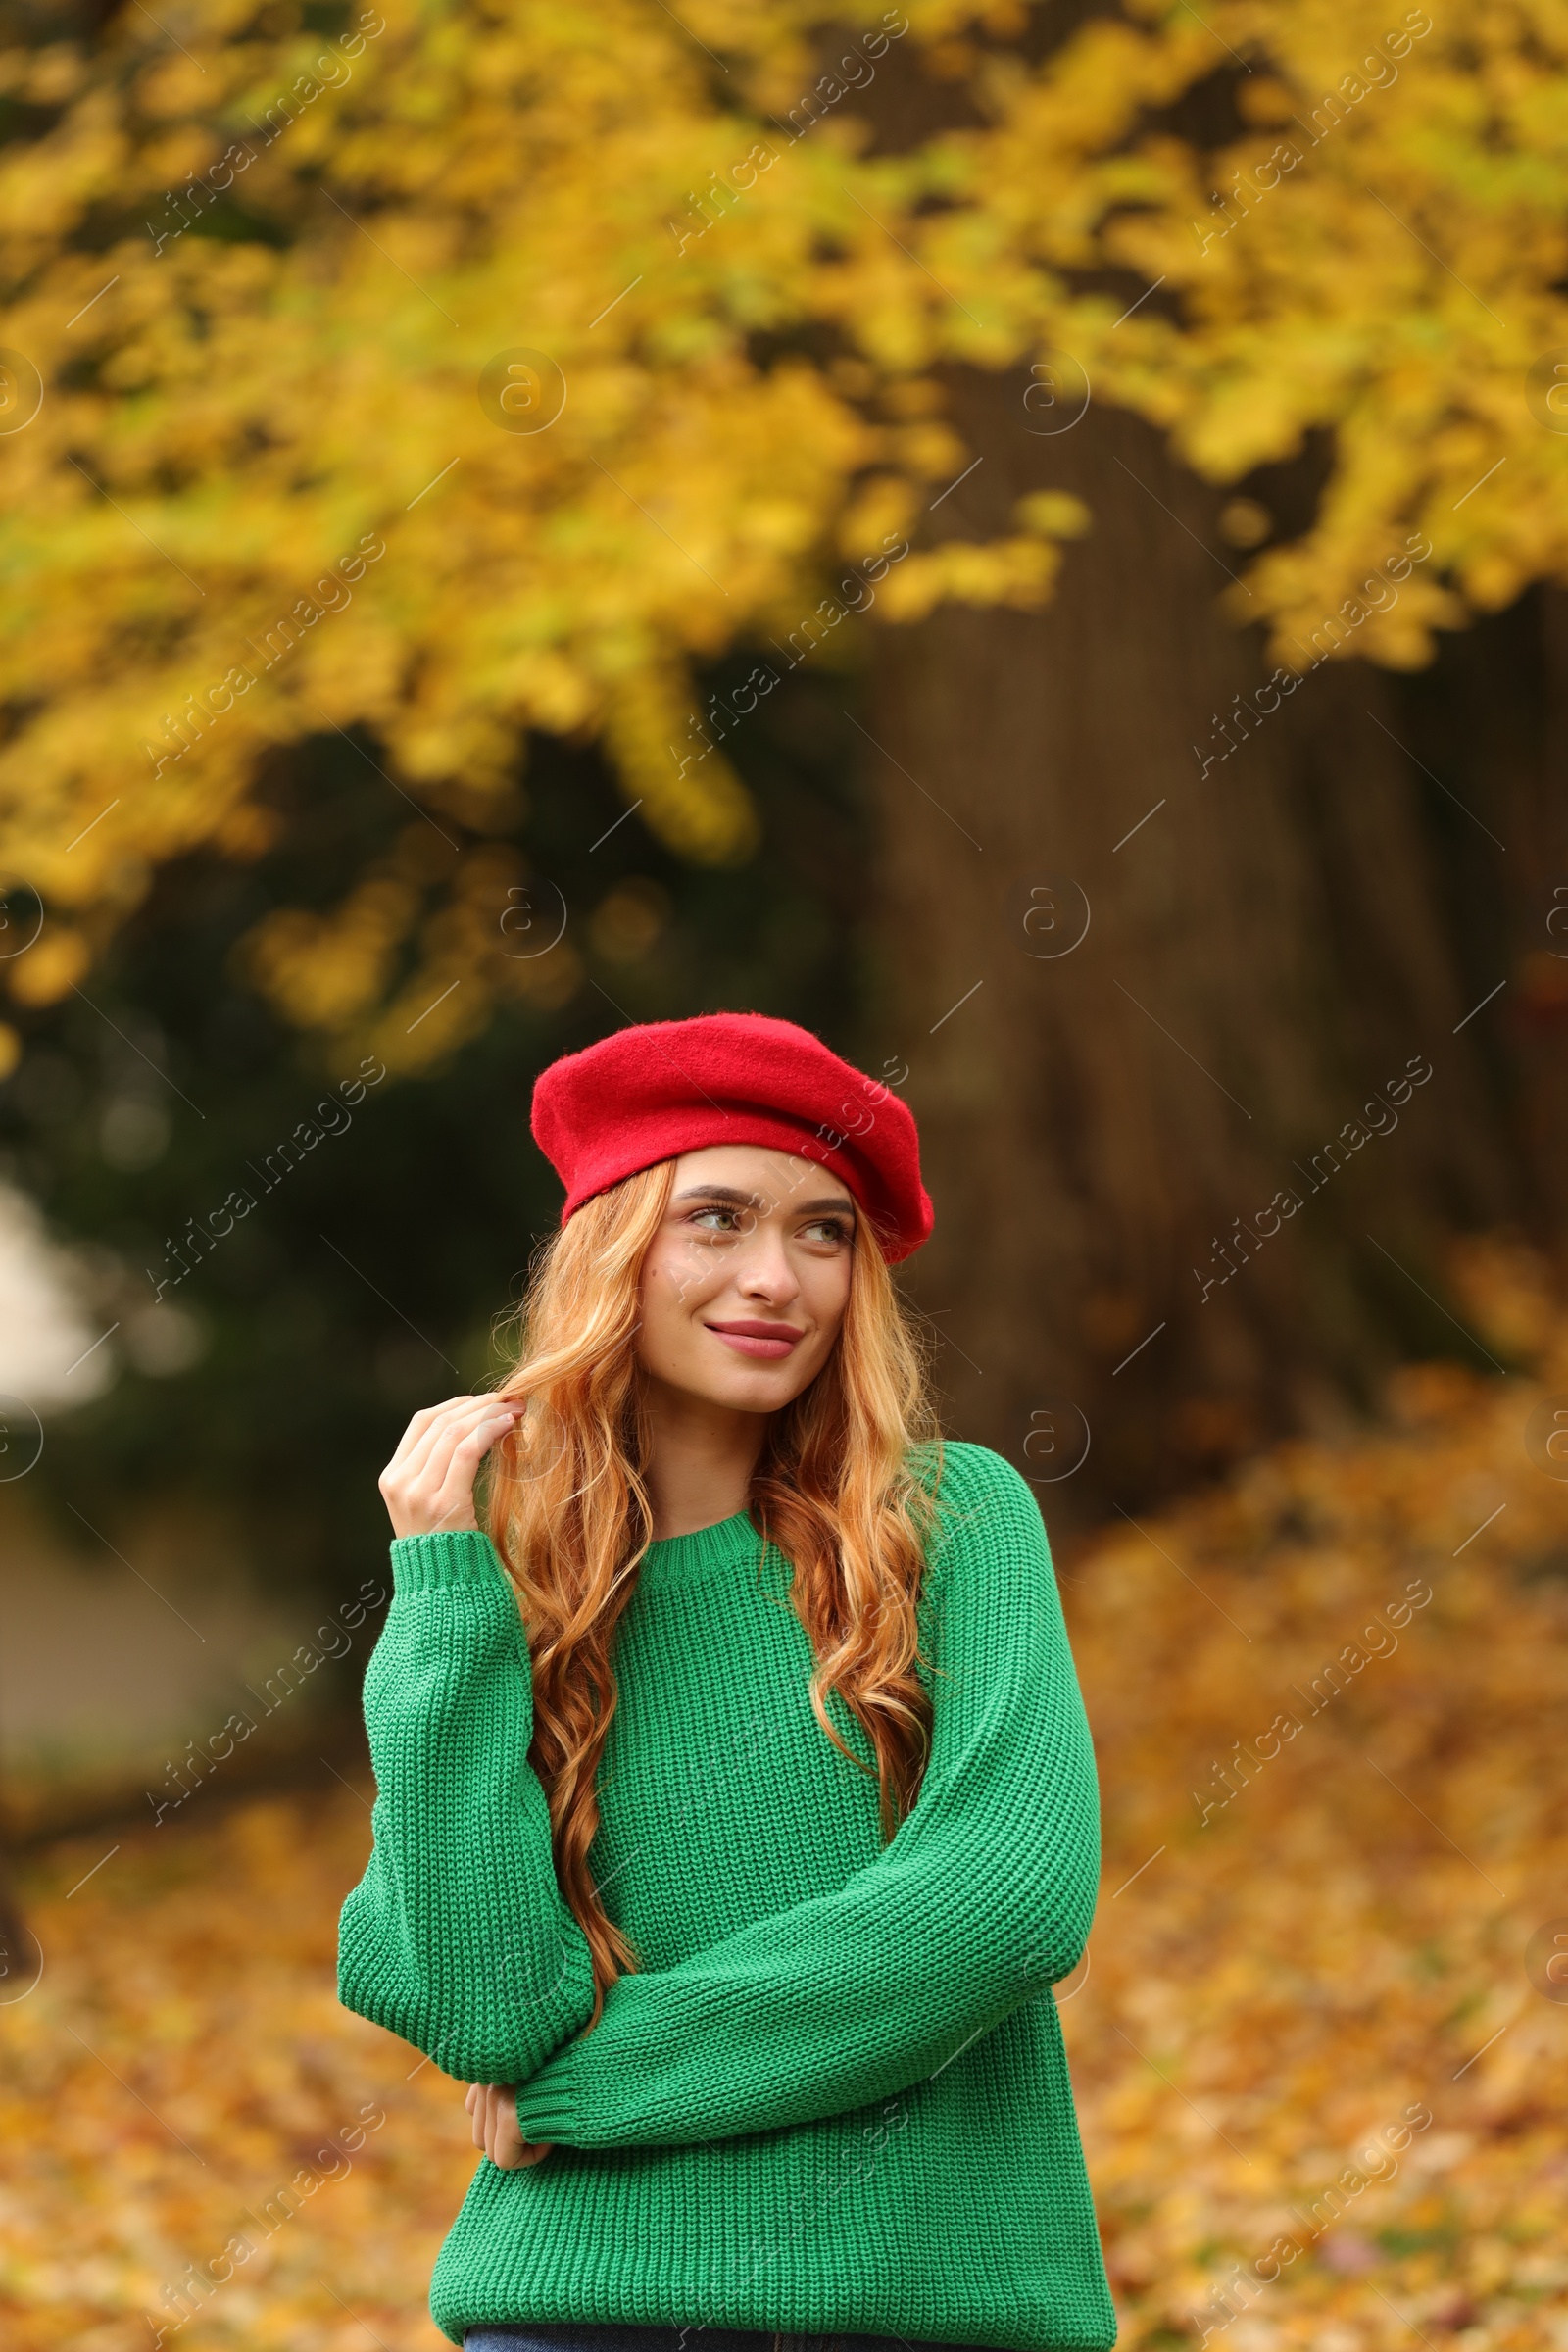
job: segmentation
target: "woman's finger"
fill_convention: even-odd
[[[457,1523],[472,1524],[471,1492],[477,1464],[484,1451],[514,1425],[521,1406],[487,1396],[458,1400],[438,1411],[407,1461],[384,1470],[378,1484],[398,1536],[426,1532]],[[453,1473],[453,1456],[470,1436],[476,1439],[470,1459]],[[467,1486],[461,1485],[466,1469]]]
[[[432,1529],[441,1529],[472,1518],[473,1490],[479,1463],[492,1446],[514,1425],[515,1415],[508,1410],[487,1417],[468,1433],[451,1432],[447,1446],[437,1448],[413,1491],[404,1497],[422,1511]]]
[[[471,1410],[448,1416],[432,1425],[415,1456],[396,1475],[395,1483],[405,1494],[421,1494],[427,1497],[434,1494],[445,1482],[455,1448],[476,1428],[490,1421],[503,1428],[514,1422],[516,1415],[508,1407],[498,1407],[493,1398],[478,1399]]]
[[[424,1427],[416,1437],[413,1423],[406,1438],[406,1452],[402,1447],[388,1467],[388,1475],[395,1473],[405,1483],[422,1476],[434,1451],[454,1428],[460,1428],[479,1414],[494,1409],[495,1399],[489,1394],[451,1399],[431,1411]]]
[[[395,1493],[404,1492],[418,1478],[446,1421],[456,1413],[465,1415],[481,1407],[482,1399],[464,1399],[436,1408],[410,1425],[397,1451],[382,1471],[378,1483],[382,1496],[390,1501]],[[417,1420],[422,1418],[424,1427],[417,1427]]]
[[[388,1469],[406,1468],[440,1417],[480,1400],[470,1396],[443,1400],[440,1404],[419,1409],[409,1421],[390,1463]]]
[[[466,2106],[471,2118],[471,2139],[499,2169],[517,2169],[537,2163],[550,2153],[555,2143],[530,2143],[523,2138],[516,2117],[515,2086],[469,2084],[466,2093]]]
[[[487,2152],[491,2161],[501,2169],[511,2169],[512,2161],[505,2131],[505,2104],[509,2094],[504,2086],[493,2085],[490,2089],[490,2101],[487,2128]]]
[[[555,2143],[530,2143],[523,2138],[516,2115],[515,2085],[488,2085],[480,2093],[480,2106],[475,2119],[475,2139],[498,2169],[517,2169],[537,2163],[550,2153]]]
[[[456,1423],[440,1433],[416,1483],[427,1494],[438,1493],[455,1473],[466,1469],[470,1488],[480,1460],[499,1436],[515,1425],[517,1414],[511,1406],[492,1407],[471,1422]]]

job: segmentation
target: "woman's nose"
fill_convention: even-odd
[[[738,1275],[738,1287],[750,1295],[781,1300],[794,1296],[798,1285],[781,1239],[767,1236],[760,1232],[754,1239]]]

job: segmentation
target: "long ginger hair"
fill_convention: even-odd
[[[595,1777],[619,1693],[612,1659],[614,1632],[632,1596],[654,1524],[645,1476],[650,1449],[636,1348],[643,1259],[666,1210],[674,1163],[668,1160],[629,1177],[582,1205],[538,1255],[519,1314],[517,1357],[498,1393],[527,1399],[527,1410],[490,1457],[487,1525],[518,1599],[532,1665],[534,1728],[528,1758],[548,1794],[557,1879],[593,1953],[596,2024],[607,1986],[639,1956],[601,1904],[588,1860],[600,1820]],[[831,1354],[808,1388],[771,1420],[747,1503],[757,1530],[794,1565],[791,1599],[817,1660],[808,1694],[822,1731],[858,1771],[871,1773],[830,1722],[824,1699],[836,1691],[866,1733],[875,1754],[882,1837],[889,1839],[915,1800],[929,1750],[932,1705],[917,1673],[917,1614],[935,1484],[910,1460],[912,1446],[939,1442],[920,1342],[868,1227],[857,1231],[846,1313]]]

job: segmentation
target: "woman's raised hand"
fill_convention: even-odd
[[[479,1465],[487,1449],[517,1423],[526,1401],[487,1395],[458,1397],[416,1414],[378,1483],[397,1537],[474,1528],[473,1487]]]

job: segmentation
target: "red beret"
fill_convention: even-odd
[[[933,1208],[920,1180],[916,1122],[899,1097],[839,1057],[813,1034],[792,1022],[753,1013],[723,1013],[626,1027],[546,1068],[533,1087],[531,1132],[566,1187],[563,1225],[584,1201],[632,1174],[686,1152],[720,1144],[762,1146],[817,1161],[845,1182],[875,1234],[885,1260],[896,1263],[920,1247],[932,1230]]]

